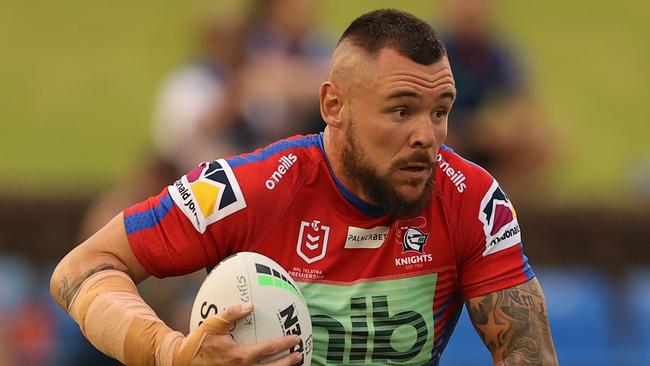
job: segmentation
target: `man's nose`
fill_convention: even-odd
[[[437,140],[436,131],[436,127],[428,116],[423,116],[414,121],[415,124],[411,136],[411,146],[419,148],[429,148],[435,146]]]

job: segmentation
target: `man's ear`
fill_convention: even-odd
[[[340,89],[328,80],[321,85],[319,95],[321,116],[328,126],[335,128],[340,128],[342,122],[343,96]]]

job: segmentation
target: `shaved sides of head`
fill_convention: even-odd
[[[360,78],[358,70],[367,70],[371,65],[370,60],[377,56],[383,48],[392,48],[402,55],[420,64],[429,65],[438,61],[446,55],[446,51],[438,35],[429,24],[408,13],[393,9],[382,9],[369,12],[355,19],[344,32],[340,38],[332,57],[330,67],[329,80],[348,92],[357,88],[349,88],[355,83],[363,83],[367,81]]]
[[[366,51],[369,55],[374,56],[383,48],[392,48],[402,55],[420,64],[429,65],[441,59],[447,53],[438,35],[429,24],[408,13],[393,9],[380,9],[362,15],[353,21],[340,37],[337,48],[350,44]]]
[[[339,43],[339,44],[335,50],[331,59],[329,76],[329,80],[345,90],[347,92],[352,85],[356,82],[363,82],[360,77],[359,68],[368,67],[368,55],[360,48],[347,42]]]

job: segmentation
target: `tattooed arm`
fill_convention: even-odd
[[[50,291],[56,302],[67,311],[81,284],[89,277],[99,272],[110,270],[116,270],[126,273],[137,283],[150,276],[136,258],[129,245],[123,223],[122,215],[120,214],[99,231],[74,249],[63,258],[54,271],[50,283]]]
[[[514,365],[557,365],[558,362],[551,336],[547,317],[545,301],[541,288],[537,279],[533,279],[520,285],[473,298],[465,303],[474,326],[491,353],[495,364],[499,366]]]

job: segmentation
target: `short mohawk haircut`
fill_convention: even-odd
[[[447,53],[438,35],[429,24],[410,14],[396,9],[380,9],[362,15],[353,21],[344,32],[337,43],[340,44],[344,41],[348,41],[372,55],[376,55],[380,50],[387,47],[394,49],[404,56],[420,64],[429,65],[441,59]]]

